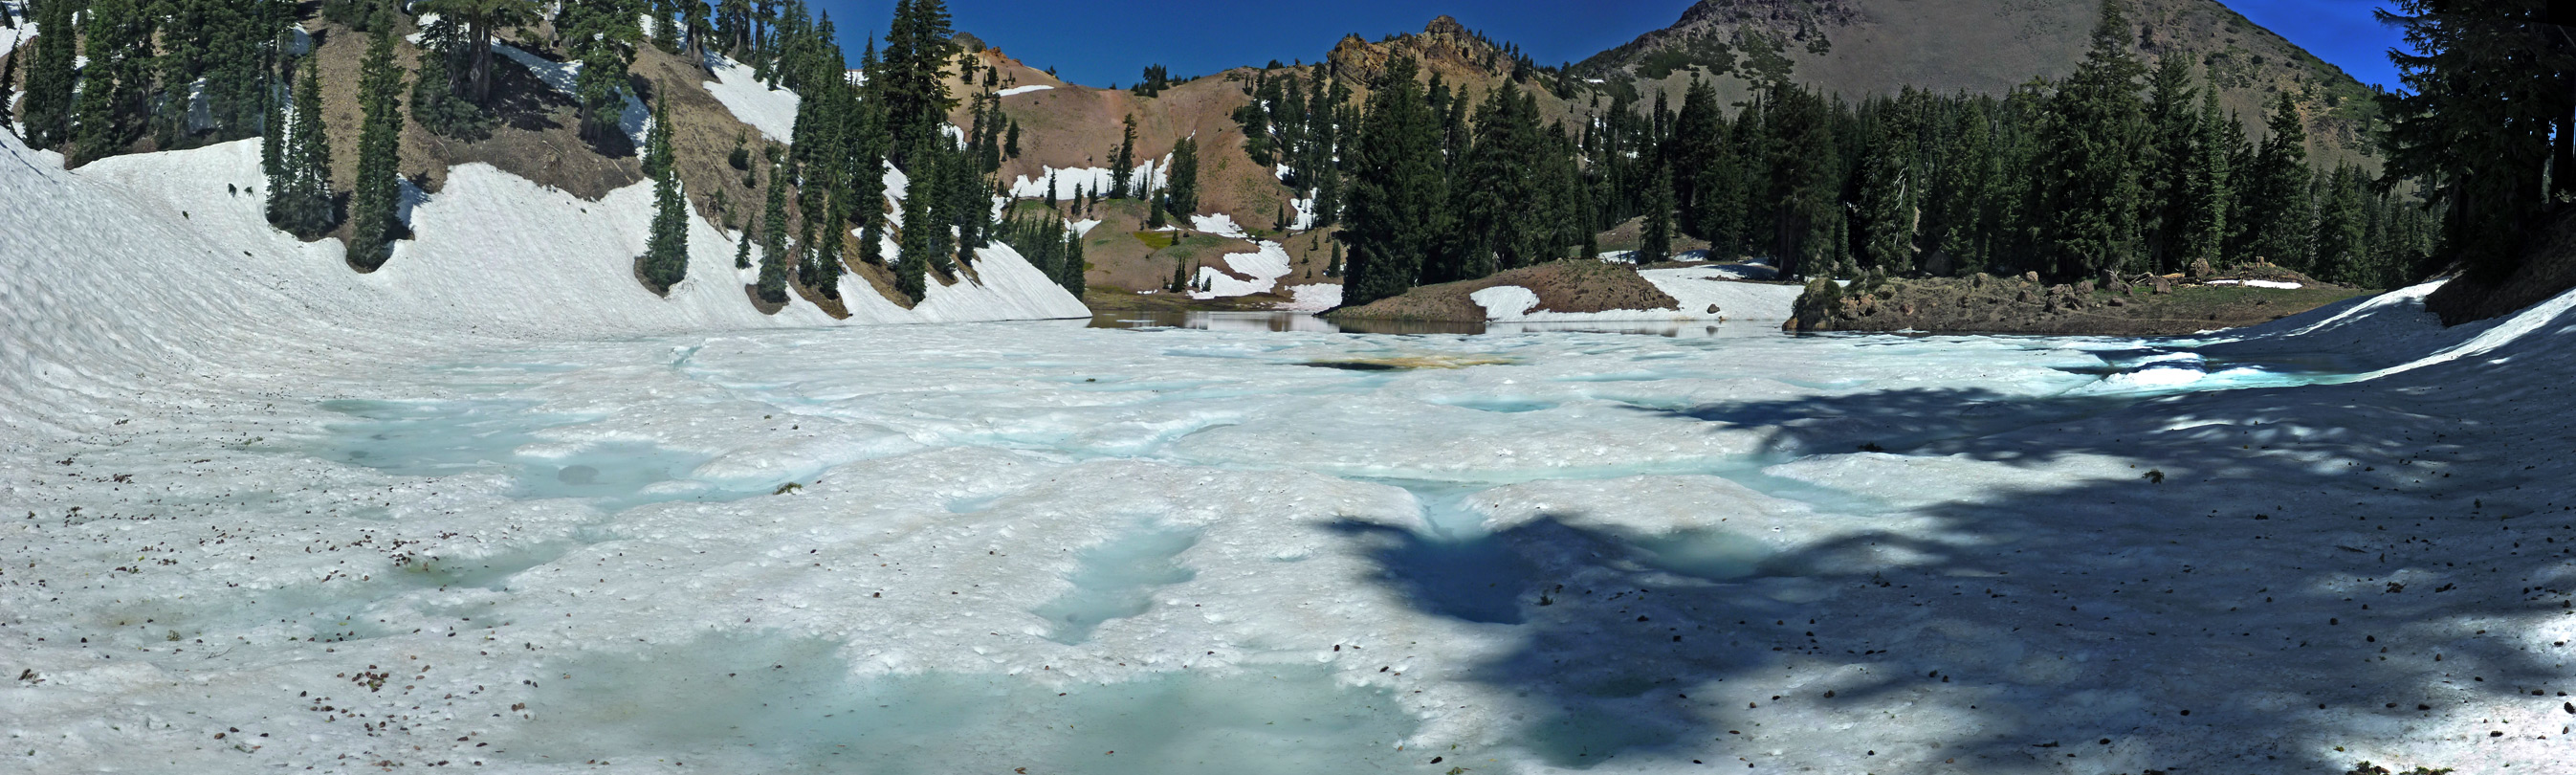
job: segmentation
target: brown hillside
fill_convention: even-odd
[[[1577,64],[1576,75],[1632,86],[1650,97],[1659,87],[1676,96],[1694,73],[1713,77],[1730,98],[1746,93],[1741,63],[1748,33],[1759,33],[1783,45],[1797,81],[1851,99],[1913,86],[1937,92],[2004,93],[2037,77],[2058,78],[2072,72],[2089,47],[2091,31],[2098,19],[2099,0],[1700,0],[1673,25]],[[2324,162],[2365,159],[2367,133],[2379,116],[2368,89],[2340,70],[2213,0],[2128,0],[2132,48],[2151,64],[2170,56],[2184,56],[2221,83],[2223,106],[2246,117],[2253,133],[2281,90],[2296,94],[2308,120],[2312,155]]]

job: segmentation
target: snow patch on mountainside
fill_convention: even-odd
[[[1027,85],[1002,90],[996,93],[998,97],[1009,97],[1018,95],[1052,90],[1057,87],[1049,85]]]
[[[781,89],[773,90],[757,80],[753,68],[717,55],[709,54],[706,61],[716,80],[704,82],[703,87],[740,121],[759,130],[766,138],[776,142],[787,142],[792,138],[800,97],[792,91]]]
[[[1677,308],[1653,310],[1615,310],[1599,312],[1573,313],[1538,310],[1541,300],[1533,290],[1518,286],[1497,286],[1472,293],[1469,298],[1486,309],[1488,322],[1517,323],[1634,322],[1701,322],[1706,321],[1781,322],[1791,318],[1794,302],[1803,290],[1796,286],[1737,282],[1720,267],[1696,267],[1679,269],[1647,270],[1639,274],[1678,302]]]
[[[1042,199],[1048,195],[1047,180],[1055,180],[1055,198],[1068,201],[1079,194],[1090,193],[1105,197],[1114,182],[1113,170],[1100,167],[1074,168],[1058,168],[1049,166],[1034,179],[1028,176],[1017,176],[1010,187],[1011,197],[1019,199]],[[1158,189],[1169,186],[1167,160],[1151,161],[1138,165],[1132,172],[1132,180],[1137,183],[1149,181]]]

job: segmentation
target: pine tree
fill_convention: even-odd
[[[1112,157],[1111,166],[1112,185],[1108,197],[1113,200],[1130,198],[1133,194],[1132,187],[1135,163],[1134,158],[1137,133],[1137,123],[1133,114],[1129,114],[1124,121],[1123,138],[1121,144]]]
[[[1356,306],[1403,294],[1419,280],[1425,263],[1448,231],[1447,194],[1441,155],[1440,119],[1415,80],[1419,65],[1401,57],[1390,64],[1369,99],[1368,113],[1352,151],[1354,176],[1344,216],[1348,225],[1341,236],[1353,249],[1349,261],[1344,303]]]
[[[296,84],[294,106],[282,161],[283,173],[270,191],[269,214],[270,223],[306,239],[318,238],[336,226],[335,199],[331,178],[331,153],[322,114],[321,80],[316,57],[306,56]]]
[[[2197,149],[2201,133],[2201,112],[2186,56],[2164,56],[2150,79],[2147,121],[2152,140],[2140,165],[2152,172],[2142,177],[2144,250],[2150,272],[2165,273],[2181,268],[2187,261],[2180,259],[2193,209],[2195,169],[2200,159]]]
[[[946,231],[947,226],[935,220],[930,203],[936,196],[923,178],[918,176],[902,201],[902,228],[898,250],[900,263],[895,269],[898,290],[916,304],[926,298],[927,276],[942,253],[933,236]],[[936,163],[934,159],[924,159],[916,163],[916,176],[935,172]]]
[[[735,257],[735,265],[738,270],[751,268],[750,258],[752,247],[751,230],[747,228],[740,235],[737,246],[737,251]]]
[[[72,140],[71,135],[79,30],[73,22],[76,3],[69,0],[48,0],[37,8],[38,34],[34,65],[27,79],[23,110],[27,144],[34,149],[56,149]]]
[[[1842,214],[1838,199],[1843,187],[1842,156],[1834,136],[1835,111],[1823,98],[1794,85],[1776,85],[1765,97],[1764,119],[1768,123],[1755,149],[1764,154],[1768,192],[1758,200],[1773,204],[1765,218],[1772,233],[1773,257],[1783,275],[1793,277],[1832,272],[1837,246],[1832,233]]]
[[[2315,246],[2317,252],[2312,274],[2328,281],[2352,284],[2366,284],[2375,279],[2367,234],[2371,209],[2366,190],[2367,180],[2358,168],[2348,162],[2338,166],[2331,176],[2324,179]]]
[[[74,166],[110,156],[126,148],[139,137],[147,94],[152,86],[154,18],[133,0],[92,0],[80,31],[91,59],[81,70],[81,90],[75,106],[75,148],[68,156]]]
[[[1637,266],[1670,261],[1673,255],[1673,238],[1676,198],[1673,189],[1673,176],[1669,167],[1660,167],[1651,173],[1643,205],[1644,209],[1640,246],[1633,257],[1632,265]]]
[[[11,56],[0,56],[0,130],[7,130],[14,136],[18,134],[13,110],[19,57]],[[10,13],[0,9],[0,18],[6,18]]]
[[[436,14],[463,26],[465,43],[464,94],[476,104],[490,105],[493,68],[493,47],[498,31],[532,24],[540,18],[540,6],[536,0],[420,0],[412,5],[415,13]]]
[[[2248,228],[2256,257],[2290,268],[2303,269],[2310,267],[2315,233],[2315,212],[2310,190],[2313,174],[2307,165],[2305,122],[2297,103],[2288,92],[2280,93],[2268,124],[2269,134],[2255,157],[2249,196]]]
[[[891,147],[906,155],[897,161],[908,171],[912,168],[908,155],[940,132],[939,127],[954,104],[948,93],[946,72],[955,50],[949,15],[943,0],[899,0],[887,37],[880,71],[872,85],[881,92],[893,136]]]
[[[1056,278],[1058,283],[1078,299],[1087,293],[1087,265],[1085,255],[1085,241],[1080,233],[1069,228],[1064,228],[1065,251],[1061,272]]]
[[[1918,149],[1915,139],[1916,132],[1900,103],[1881,104],[1872,119],[1875,125],[1859,175],[1858,227],[1862,234],[1861,257],[1866,266],[1888,274],[1907,274],[1916,269],[1914,257],[1916,231],[1920,223],[1918,202],[1922,194],[1920,182],[1916,176]]]
[[[1185,137],[1176,143],[1169,171],[1170,183],[1165,195],[1169,210],[1175,217],[1187,217],[1198,213],[1199,160],[1195,138]]]
[[[629,68],[634,59],[642,31],[637,22],[640,11],[631,0],[564,0],[553,22],[567,56],[581,65],[573,89],[579,108],[578,135],[594,145],[623,146],[614,140],[625,137],[621,125],[627,101],[626,92]]]
[[[466,96],[463,90],[473,48],[463,25],[449,18],[440,17],[421,26],[422,39],[418,59],[418,76],[413,91],[411,108],[415,120],[436,134],[471,142],[487,138],[492,121],[488,112]]]
[[[1457,264],[1450,266],[1427,266],[1421,281],[1431,283],[1480,278],[1501,270],[1521,267],[1542,257],[1551,221],[1542,213],[1550,192],[1540,187],[1539,171],[1549,162],[1534,106],[1524,100],[1516,84],[1506,83],[1490,94],[1478,110],[1470,145],[1452,183],[1455,234],[1450,237]]]
[[[1053,169],[1049,169],[1046,179],[1045,186],[1044,203],[1048,209],[1053,210],[1057,208],[1059,204],[1057,193],[1058,179],[1057,173]]]
[[[361,272],[373,272],[389,258],[391,244],[403,228],[397,217],[400,201],[399,154],[400,135],[404,122],[400,97],[405,85],[403,72],[394,60],[392,24],[378,24],[362,66],[360,92],[363,117],[359,147],[358,172],[351,207],[352,232],[348,261]]]
[[[2042,248],[2055,258],[2053,274],[2064,278],[2089,277],[2101,271],[2125,271],[2136,255],[2141,189],[2137,155],[2145,137],[2144,110],[2137,82],[2144,70],[2126,50],[2132,36],[2121,0],[2104,0],[2090,53],[2053,99],[2051,121],[2044,127]]]
[[[2230,224],[2229,217],[2235,198],[2229,152],[2231,140],[2242,141],[2242,129],[2221,115],[2215,84],[2202,92],[2202,101],[2184,193],[2180,248],[2174,265],[2158,268],[2166,273],[2201,261],[2214,266],[2223,265]]]
[[[782,161],[772,167],[769,176],[762,226],[762,260],[757,280],[757,293],[766,303],[777,304],[787,302],[786,283],[788,252],[787,233],[789,225],[786,205],[789,175]]]
[[[2391,122],[2387,136],[2389,177],[2419,179],[2432,189],[2427,198],[2443,204],[2440,225],[2442,251],[2460,260],[2474,280],[2500,280],[2523,262],[2524,240],[2535,220],[2576,183],[2576,164],[2565,141],[2576,134],[2576,90],[2569,89],[2563,27],[2542,27],[2562,4],[2522,0],[2392,0],[2378,18],[2405,31],[2413,52],[2391,52],[2406,88],[2380,97]],[[2450,286],[2467,289],[2483,283],[2455,283]]]
[[[685,279],[688,266],[688,205],[675,167],[667,96],[658,100],[645,155],[645,168],[656,184],[655,210],[642,267],[646,282],[663,296]]]

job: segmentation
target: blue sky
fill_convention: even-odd
[[[1516,43],[1542,63],[1577,61],[1674,22],[1693,0],[1303,0],[1287,3],[1246,3],[1164,0],[949,0],[957,25],[1035,67],[1057,67],[1062,78],[1088,85],[1132,84],[1146,65],[1164,64],[1176,75],[1200,75],[1236,66],[1318,59],[1347,32],[1374,39],[1389,33],[1418,31],[1431,18],[1446,13],[1500,41]],[[2398,37],[2375,23],[2367,10],[2382,0],[2222,0],[2230,6],[2369,83],[2395,83],[2383,53]],[[882,31],[895,0],[810,0],[833,16],[855,61],[865,31]]]

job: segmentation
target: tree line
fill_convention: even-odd
[[[1683,237],[1707,242],[1715,254],[1763,256],[1790,276],[1947,275],[2030,272],[2066,281],[2265,261],[2335,282],[2390,288],[2435,271],[2435,230],[2421,198],[2399,178],[2373,177],[2350,163],[2319,169],[2308,157],[2303,109],[2284,93],[2255,130],[2219,108],[2216,88],[2180,56],[2149,67],[2132,54],[2123,5],[2105,1],[2090,53],[2073,74],[1994,96],[1906,91],[1853,104],[1791,82],[1787,65],[1747,68],[1751,95],[1725,105],[1710,82],[1694,81],[1676,110],[1661,93],[1648,108],[1614,90],[1606,111],[1598,94],[1577,128],[1543,122],[1534,96],[1514,79],[1477,101],[1403,60],[1392,63],[1355,108],[1337,76],[1322,67],[1255,79],[1251,103],[1236,113],[1255,163],[1287,165],[1289,187],[1316,199],[1317,227],[1338,224],[1349,253],[1345,300],[1360,305],[1424,284],[1473,279],[1538,261],[1595,254],[1594,235],[1637,220],[1640,264],[1668,260]]]

